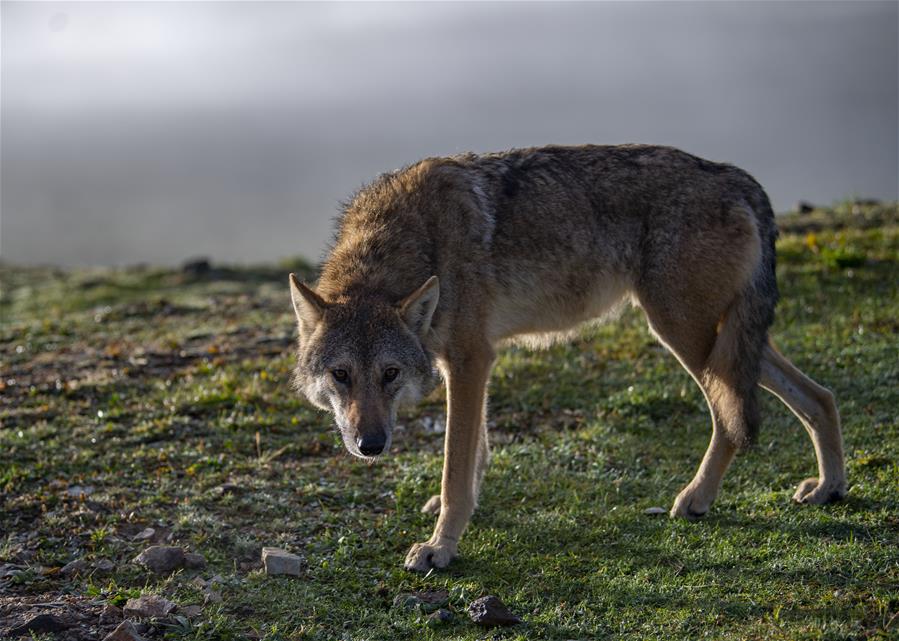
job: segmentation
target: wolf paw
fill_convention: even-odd
[[[433,568],[445,568],[456,555],[457,547],[456,543],[442,538],[437,543],[432,540],[425,543],[418,543],[413,545],[407,554],[404,565],[406,570],[421,572],[426,572]]]
[[[798,487],[792,498],[796,503],[805,504],[825,504],[840,500],[845,497],[847,490],[845,480],[829,481],[822,484],[818,478],[812,477],[801,482]]]
[[[434,495],[422,506],[421,511],[423,513],[430,514],[436,516],[440,515],[441,507],[441,499],[440,495]]]
[[[710,507],[714,497],[709,498],[702,492],[690,486],[686,486],[680,493],[675,500],[669,514],[671,518],[684,518],[690,520],[695,520],[701,518],[706,514]]]

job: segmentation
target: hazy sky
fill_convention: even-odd
[[[293,3],[2,3],[0,53],[0,255],[9,262],[74,264],[175,263],[198,254],[222,261],[254,262],[301,254],[318,260],[327,242],[339,202],[376,175],[426,156],[553,143],[663,143],[747,169],[761,181],[780,211],[802,198],[825,204],[851,195],[897,199],[897,82],[897,2],[804,2],[397,3],[335,4]]]

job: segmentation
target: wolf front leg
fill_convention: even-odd
[[[456,556],[459,540],[468,523],[476,505],[479,482],[486,456],[479,456],[479,449],[487,447],[484,432],[487,382],[495,356],[490,348],[469,352],[465,357],[449,361],[447,369],[447,425],[439,517],[432,537],[426,542],[413,545],[405,560],[405,569],[425,572],[432,568],[444,568]]]

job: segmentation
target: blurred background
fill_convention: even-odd
[[[522,3],[3,3],[0,111],[0,255],[6,263],[67,265],[176,264],[194,255],[234,263],[267,261],[300,254],[317,261],[325,250],[340,202],[377,174],[428,156],[546,144],[646,142],[673,145],[712,160],[731,162],[750,171],[766,187],[777,210],[790,210],[799,199],[824,204],[850,197],[897,199],[897,81],[897,2],[746,2]]]

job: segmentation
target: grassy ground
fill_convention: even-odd
[[[847,500],[831,507],[799,507],[789,503],[795,484],[816,471],[811,445],[800,425],[773,397],[764,397],[765,421],[757,447],[738,458],[711,513],[699,523],[644,515],[645,507],[668,505],[695,470],[709,437],[709,420],[699,392],[673,358],[654,342],[635,312],[568,345],[537,353],[514,349],[503,351],[492,380],[491,429],[494,455],[479,508],[451,569],[419,577],[400,568],[408,546],[429,536],[433,521],[417,509],[438,488],[443,408],[439,394],[400,420],[393,455],[370,467],[345,455],[327,418],[296,397],[289,387],[294,329],[285,273],[303,264],[194,273],[152,269],[72,271],[2,267],[0,398],[0,636],[39,611],[81,621],[63,634],[73,639],[101,637],[111,626],[97,623],[98,608],[143,593],[161,593],[181,606],[203,605],[144,627],[145,636],[175,639],[579,639],[612,638],[820,639],[899,638],[899,226],[895,206],[850,211],[783,220],[778,273],[783,298],[772,334],[784,352],[809,374],[834,390],[842,412],[851,489]],[[133,537],[149,525],[164,539],[205,555],[210,567],[157,578],[129,561],[148,544]],[[487,632],[468,621],[463,607],[482,594],[499,595],[526,624]],[[391,606],[398,593],[446,589],[454,622],[429,628],[422,612]],[[263,545],[282,546],[306,558],[301,578],[266,577],[258,559]],[[222,601],[206,600],[203,581],[215,575]],[[77,558],[87,562],[83,573],[64,576],[58,568]]]

